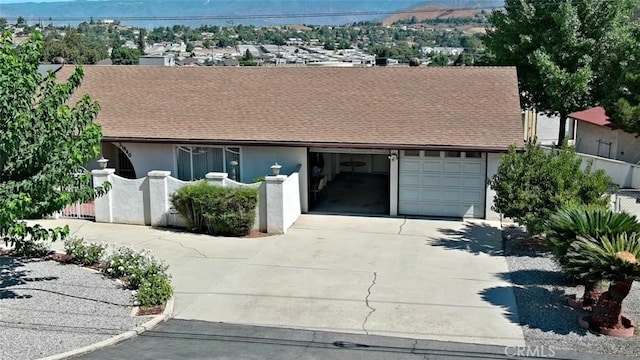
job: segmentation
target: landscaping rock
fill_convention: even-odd
[[[68,351],[102,341],[129,330],[149,319],[131,317],[134,298],[131,292],[111,279],[106,278],[94,271],[74,265],[65,265],[54,261],[34,260],[24,260],[11,257],[0,256],[0,325],[3,329],[0,333],[0,359],[36,359]]]

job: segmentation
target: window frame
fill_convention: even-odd
[[[238,160],[238,165],[237,170],[239,174],[243,173],[241,168],[243,163],[243,151],[242,146],[221,146],[211,145],[189,144],[174,144],[173,148],[174,170],[175,177],[183,181],[191,181],[202,180],[194,178],[193,159],[193,148],[210,148],[222,150],[222,171],[228,174],[230,169],[227,169],[227,152],[234,152],[236,151],[231,149],[237,149]],[[185,180],[179,178],[178,173],[178,152],[182,148],[189,148],[190,174],[189,179]],[[238,176],[238,181],[240,181],[240,176]]]

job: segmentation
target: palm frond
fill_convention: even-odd
[[[606,280],[611,281],[640,280],[640,233],[622,233],[611,236],[607,235],[597,238],[590,236],[578,236],[576,240],[572,242],[566,256],[566,262],[561,264],[564,271],[569,275],[592,281]],[[635,258],[635,262],[629,260]]]
[[[570,248],[571,244],[580,236],[589,236],[595,238],[599,238],[603,236],[613,236],[624,233],[633,233],[640,232],[640,224],[635,216],[625,213],[615,213],[608,209],[604,209],[600,207],[586,206],[564,208],[551,217],[548,223],[547,242],[550,249],[556,258],[562,265],[566,260],[566,255]]]

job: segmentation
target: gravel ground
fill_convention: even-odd
[[[64,352],[105,340],[113,336],[125,332],[149,319],[131,316],[134,297],[130,291],[123,288],[112,279],[108,279],[96,272],[74,265],[63,265],[54,261],[26,260],[0,256],[0,325],[3,329],[0,333],[0,359],[36,359]]]
[[[578,315],[586,313],[580,310],[573,309],[566,305],[565,294],[582,294],[582,288],[570,286],[553,259],[541,250],[539,244],[524,246],[517,230],[506,229],[503,233],[505,240],[504,247],[511,280],[515,287],[515,293],[520,320],[527,345],[531,346],[542,345],[555,348],[595,353],[640,357],[640,337],[637,330],[634,337],[625,339],[599,335],[582,329],[577,322]],[[623,314],[640,324],[640,284],[635,282],[631,292],[623,303]]]

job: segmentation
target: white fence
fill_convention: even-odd
[[[640,188],[640,166],[626,162],[580,153],[576,154],[583,159],[583,166],[586,166],[590,161],[593,165],[593,169],[602,169],[607,173],[620,188]]]
[[[620,189],[617,193],[612,196],[612,200],[613,210],[616,212],[625,212],[640,218],[640,190],[636,189]]]
[[[92,170],[94,186],[99,186],[108,181],[111,185],[111,190],[104,196],[95,200],[95,222],[100,222],[143,225],[185,227],[187,222],[177,212],[171,202],[171,196],[180,188],[193,182],[187,182],[171,177],[169,171],[150,171],[147,177],[133,180],[126,179],[116,175],[114,169]],[[297,219],[301,215],[299,175],[297,171],[290,175],[266,176],[264,182],[249,184],[240,183],[227,178],[227,173],[208,173],[205,180],[215,186],[238,187],[250,187],[259,189],[259,196],[254,229],[264,232],[273,233],[284,233]]]
[[[615,184],[619,186],[619,190],[611,196],[611,206],[614,212],[625,212],[640,218],[640,166],[638,165],[612,159],[581,153],[576,153],[583,161],[583,167],[586,167],[589,163],[593,164],[593,170],[604,170],[612,179]]]

